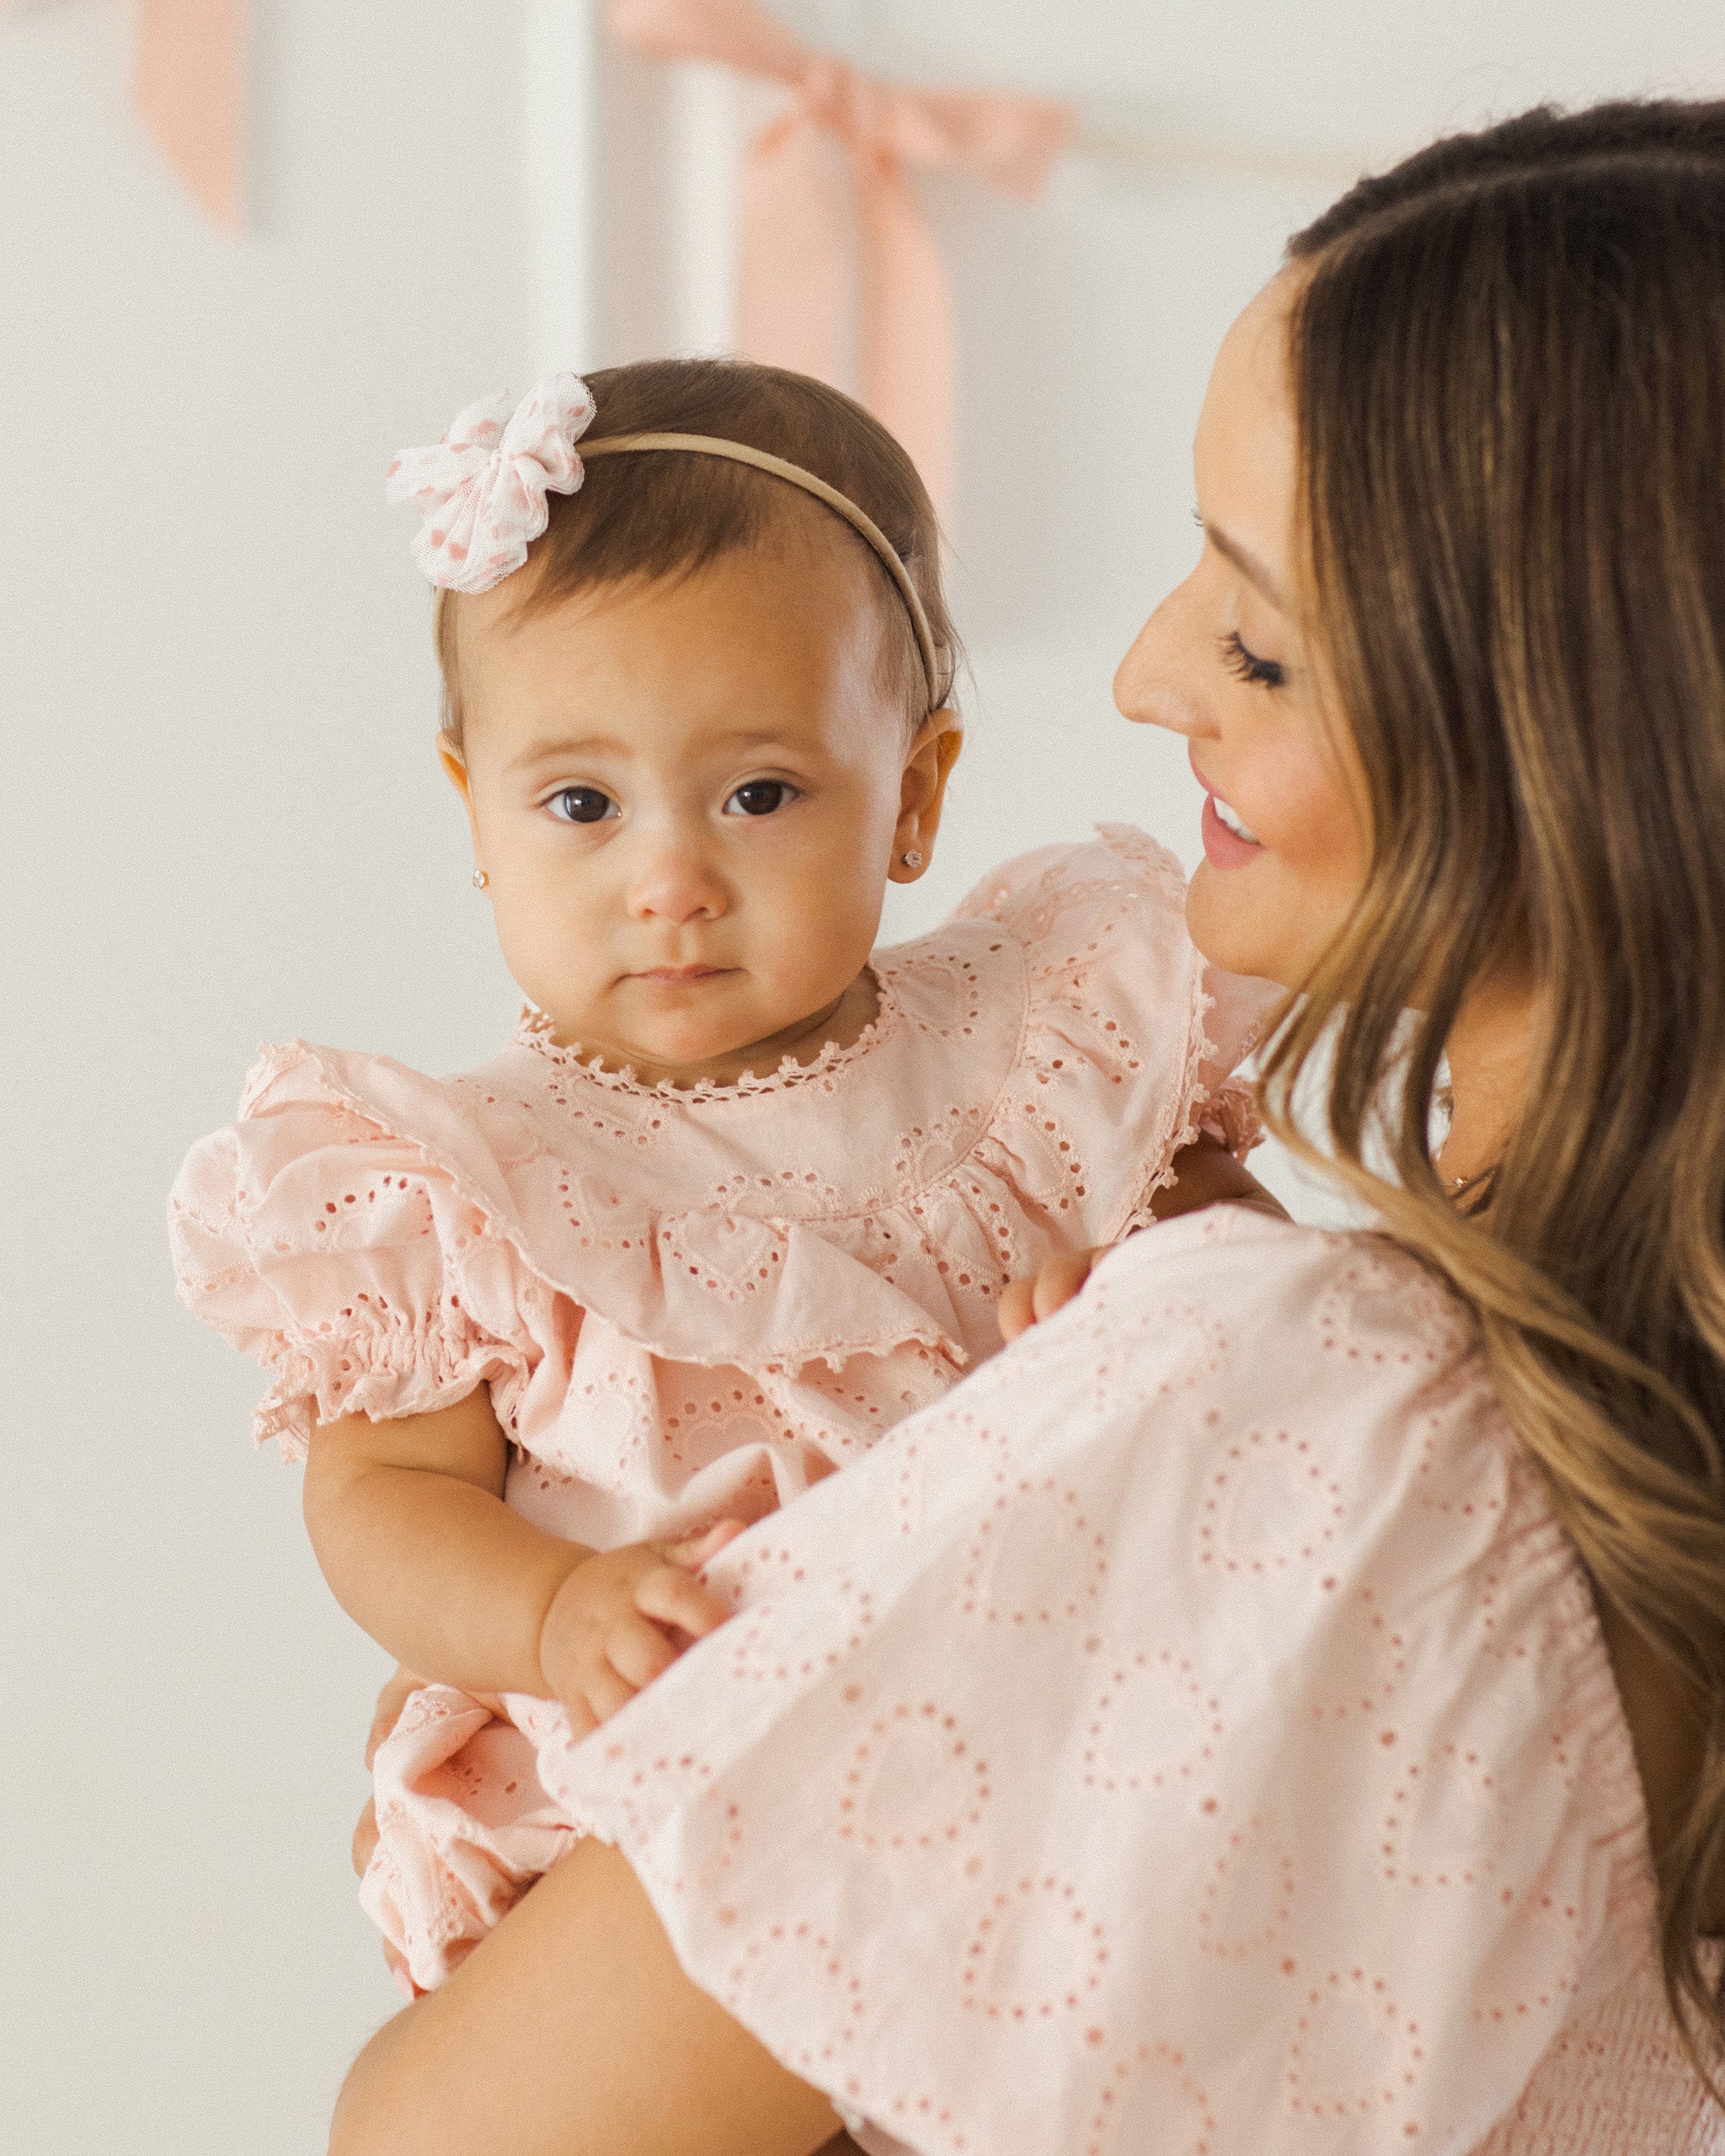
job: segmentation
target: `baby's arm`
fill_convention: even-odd
[[[602,1554],[547,1534],[518,1515],[502,1501],[510,1448],[483,1386],[450,1409],[378,1422],[354,1415],[318,1427],[312,1438],[304,1492],[305,1518],[322,1570],[341,1605],[375,1640],[414,1671],[472,1694],[520,1693],[559,1700],[579,1735],[608,1716],[729,1613],[693,1576],[693,1570],[740,1529],[727,1522],[692,1544],[640,1544]]]

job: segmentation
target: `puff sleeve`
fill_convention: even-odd
[[[1192,943],[1185,926],[1186,879],[1177,858],[1135,826],[1108,824],[1086,846],[1053,846],[1019,857],[984,880],[959,909],[959,917],[1000,923],[1023,947],[1030,984],[1026,1063],[1035,1073],[1036,1090],[1026,1104],[1032,1126],[1049,1113],[1065,1126],[1072,1148],[1103,1149],[1106,1129],[1134,1132],[1152,1164],[1148,1178],[1103,1241],[1149,1222],[1149,1198],[1172,1177],[1172,1157],[1203,1133],[1215,1137],[1242,1161],[1263,1135],[1248,1081],[1236,1073],[1285,996],[1275,985],[1210,967]]]
[[[422,1150],[310,1079],[306,1059],[295,1049],[267,1052],[249,1080],[238,1121],[194,1146],[169,1197],[169,1235],[180,1301],[264,1368],[272,1383],[254,1419],[256,1440],[277,1439],[284,1460],[302,1460],[315,1424],[355,1412],[385,1419],[450,1406],[485,1382],[505,1400],[526,1385],[542,1348],[534,1332],[553,1323],[550,1297],[467,1195]]]
[[[1503,1422],[1466,1323],[1412,1260],[1371,1238],[1324,1235],[1226,1209],[1175,1222],[1110,1256],[1081,1298],[853,1466],[740,1539],[713,1565],[740,1611],[587,1742],[541,1757],[541,1779],[571,1819],[617,1842],[638,1870],[689,1972],[796,2071],[829,2091],[870,2147],[932,2156],[1118,2156],[1154,2149],[1460,2156],[1507,2110],[1602,1962],[1623,1869],[1644,1862],[1644,1819],[1626,1732],[1582,1570]]]

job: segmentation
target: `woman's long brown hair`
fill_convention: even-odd
[[[1358,187],[1290,244],[1302,274],[1291,334],[1308,575],[1338,703],[1368,777],[1372,862],[1361,900],[1271,1044],[1264,1088],[1273,1121],[1290,1135],[1295,1085],[1316,1050],[1332,1050],[1326,1150],[1400,1237],[1438,1265],[1476,1308],[1506,1412],[1543,1472],[1597,1588],[1681,1677],[1705,1723],[1701,1781],[1685,1818],[1657,1850],[1667,1993],[1698,2065],[1725,2031],[1725,2003],[1696,1951],[1702,1893],[1725,1872],[1725,104],[1637,103],[1525,116],[1433,147]],[[1479,1205],[1448,1202],[1428,1151],[1444,1043],[1470,990],[1495,969],[1540,986],[1549,1010],[1521,1114]],[[1386,1131],[1395,1180],[1375,1177],[1365,1158]]]

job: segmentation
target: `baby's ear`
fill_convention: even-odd
[[[889,874],[895,882],[916,881],[931,857],[940,822],[947,782],[963,746],[963,730],[957,712],[944,706],[929,715],[916,732],[907,753],[901,782],[900,810]]]
[[[444,730],[437,736],[437,753],[446,774],[465,801],[469,801],[469,781],[465,759],[460,746],[453,735]]]

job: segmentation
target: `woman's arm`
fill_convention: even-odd
[[[516,1692],[560,1699],[582,1727],[605,1718],[673,1661],[681,1641],[708,1632],[729,1613],[691,1572],[729,1536],[721,1529],[688,1545],[637,1545],[601,1555],[543,1532],[510,1509],[502,1497],[510,1448],[483,1387],[449,1409],[378,1422],[352,1415],[318,1427],[312,1435],[303,1495],[306,1521],[325,1578],[348,1614],[399,1661],[430,1678],[477,1694]]]
[[[682,1972],[650,1903],[624,1860],[605,1844],[585,1840],[547,1873],[441,1988],[397,2015],[366,2045],[347,2078],[333,2123],[329,2156],[811,2156],[830,2142],[838,2123],[825,2098],[787,2070]]]

